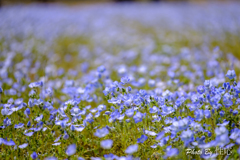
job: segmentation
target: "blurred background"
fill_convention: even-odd
[[[213,2],[220,2],[235,1],[239,1],[237,0],[0,0],[0,6],[7,5],[16,4],[20,4],[25,3],[23,4],[36,3],[62,3],[71,5],[80,4],[87,4],[98,3],[115,2],[192,2],[196,3]]]

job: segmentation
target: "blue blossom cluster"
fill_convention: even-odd
[[[99,15],[99,10],[95,7],[76,9],[70,7],[50,5],[49,7],[36,5],[3,7],[0,11],[0,84],[0,159],[40,159],[53,160],[60,159],[97,160],[104,159],[111,160],[166,159],[238,159],[240,154],[240,96],[240,84],[238,76],[240,69],[240,62],[233,54],[224,52],[221,47],[211,46],[214,40],[223,40],[227,34],[236,35],[240,33],[240,7],[237,3],[226,6],[209,4],[205,7],[195,5],[175,6],[164,4],[157,6],[135,4],[127,6],[99,6],[103,11]],[[212,152],[203,152],[209,149],[213,151],[217,147],[231,151],[226,153]],[[198,155],[192,154],[186,154],[185,149],[194,149],[203,151]],[[208,14],[199,14],[203,10]]]

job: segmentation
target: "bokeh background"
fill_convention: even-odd
[[[221,2],[238,1],[236,0],[0,0],[0,4],[1,6],[5,5],[18,4],[26,3],[24,4],[35,3],[62,3],[71,5],[82,4],[88,4],[101,3],[118,2],[191,2],[198,3],[215,2]]]

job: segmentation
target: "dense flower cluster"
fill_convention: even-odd
[[[135,4],[137,6],[98,6],[104,10],[101,15],[96,7],[76,9],[60,6],[53,6],[46,8],[36,5],[24,7],[19,6],[2,8],[0,12],[0,111],[0,159],[45,159],[49,160],[62,159],[94,160],[105,159],[129,160],[138,159],[192,159],[239,158],[240,152],[240,125],[239,121],[240,99],[240,84],[237,73],[240,69],[240,61],[231,54],[223,53],[219,47],[212,48],[208,43],[225,36],[225,32],[232,34],[239,34],[240,18],[232,15],[240,15],[239,4],[226,6],[214,5],[204,8],[197,6],[181,6],[175,7],[166,5],[156,6],[143,6]],[[191,39],[199,40],[202,36],[204,40],[200,46],[192,46]],[[193,149],[200,150],[201,154],[186,154],[185,149]],[[184,37],[190,40],[188,46],[177,43]],[[227,149],[228,153],[214,152],[216,147]],[[208,16],[198,14],[203,8]],[[224,10],[230,11],[225,14],[218,14]],[[192,37],[196,31],[200,36]],[[207,153],[203,151],[209,150],[213,151]],[[167,37],[169,32],[174,34]],[[150,30],[145,32],[146,27]]]

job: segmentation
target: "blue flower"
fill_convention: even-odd
[[[219,113],[221,117],[223,117],[225,113],[224,111],[220,111]]]
[[[30,127],[31,126],[31,122],[29,121],[28,120],[27,127]]]
[[[11,115],[13,112],[14,111],[5,107],[1,110],[1,114],[4,116],[5,115]]]
[[[105,149],[110,149],[112,147],[113,141],[110,139],[106,140],[101,141],[101,147]]]
[[[210,118],[211,116],[211,112],[208,110],[204,110],[204,114],[206,118]]]
[[[226,73],[226,78],[227,76],[230,80],[236,77],[236,74],[234,70],[228,70],[227,75]]]
[[[133,118],[136,124],[137,123],[138,123],[142,121],[143,115],[141,112],[137,112],[133,117]]]
[[[3,120],[3,124],[6,126],[12,125],[11,124],[11,118],[10,120],[7,116],[7,118]]]
[[[235,109],[232,113],[234,116],[238,114],[238,111],[236,110]]]
[[[122,77],[121,80],[122,83],[125,84],[130,82],[130,78],[126,76],[127,77]]]
[[[105,110],[106,110],[106,105],[100,104],[102,105],[100,105],[97,107],[99,112],[101,112]]]
[[[181,135],[180,136],[182,140],[183,141],[184,141],[185,146],[189,146],[187,145],[194,140],[193,134],[194,135],[192,131],[190,130],[186,130],[188,131],[183,131]]]
[[[155,106],[152,107],[152,109],[151,107],[149,112],[151,113],[155,113],[159,111],[159,109]]]
[[[24,143],[24,144],[17,146],[22,149],[27,147],[28,145],[28,143]]]
[[[128,109],[125,111],[125,113],[128,117],[132,117],[134,114],[134,109],[132,108]]]
[[[205,87],[203,86],[199,86],[198,85],[197,90],[199,94],[203,94],[205,91]]]
[[[26,109],[24,112],[24,114],[26,115],[27,119],[30,114],[30,110],[31,109],[27,108]]]
[[[38,156],[36,152],[33,152],[31,155],[32,160],[33,159],[36,159]]]
[[[229,106],[233,105],[232,98],[234,97],[228,93],[226,93],[223,97],[223,102],[226,107],[231,107]]]
[[[30,132],[28,133],[23,134],[30,137],[34,134],[34,133],[35,132]]]
[[[179,154],[179,150],[176,148],[172,148],[170,149],[169,149],[164,157],[166,160],[166,158],[175,156]]]
[[[207,89],[211,88],[212,86],[212,82],[209,80],[205,80],[204,85]]]
[[[8,146],[15,146],[15,143],[11,138],[8,142],[7,139],[2,139],[2,143]],[[0,141],[1,141],[1,140],[0,139]]]
[[[42,87],[43,86],[43,82],[41,81],[39,82],[34,82],[29,84],[29,87],[32,88]]]
[[[97,69],[98,72],[102,73],[107,69],[103,66],[99,66]]]
[[[145,135],[141,135],[141,137],[137,139],[137,143],[144,143],[144,141],[145,141],[149,138]]]
[[[157,138],[156,136],[156,140],[160,140],[164,137],[165,133],[163,130],[162,132],[158,133]]]
[[[132,153],[137,152],[138,148],[138,145],[136,144],[134,145],[130,145],[125,151],[125,153],[130,154],[134,154]]]
[[[69,145],[66,151],[66,153],[69,157],[70,156],[76,153],[76,144],[73,144]]]
[[[93,134],[96,136],[100,138],[105,137],[109,132],[109,130],[105,127],[101,129],[97,129],[97,131]]]
[[[17,124],[19,125],[15,124],[15,127],[13,128],[21,128],[25,125],[22,123]]]

